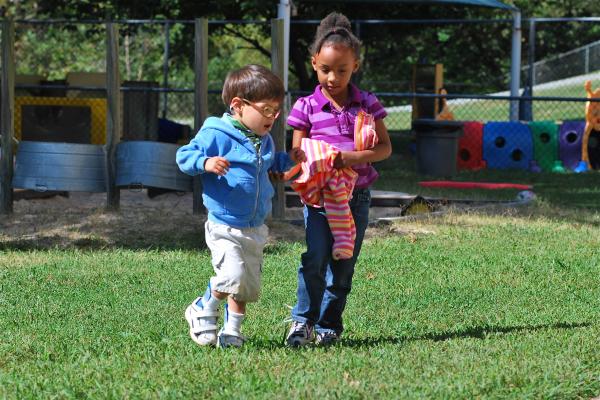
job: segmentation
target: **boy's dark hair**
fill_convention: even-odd
[[[360,59],[360,55],[361,41],[352,33],[351,24],[347,17],[341,13],[333,12],[321,20],[321,21],[317,29],[315,37],[313,42],[309,49],[312,55],[316,55],[320,52],[321,48],[327,45],[332,45],[341,44],[353,50],[357,59]]]
[[[280,78],[267,68],[261,65],[249,64],[239,69],[229,72],[224,83],[222,93],[222,100],[228,108],[233,97],[239,97],[254,102],[264,100],[276,100],[282,103],[285,93],[284,86]]]

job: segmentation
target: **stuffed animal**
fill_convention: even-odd
[[[455,119],[453,114],[449,109],[447,105],[446,98],[444,97],[440,97],[440,101],[442,106],[441,109],[440,113],[436,116],[436,120],[443,120],[452,121]],[[447,95],[447,91],[443,88],[441,88],[439,92],[439,94],[443,96]]]
[[[592,168],[591,167],[589,157],[588,144],[591,132],[594,131],[600,131],[600,102],[592,101],[586,101],[585,114],[586,122],[582,142],[582,152],[581,161],[574,171],[577,172],[584,172]],[[600,88],[593,91],[591,81],[586,81],[584,86],[587,94],[587,99],[600,98]]]

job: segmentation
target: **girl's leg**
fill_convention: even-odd
[[[371,197],[368,189],[355,189],[350,205],[356,227],[356,236],[354,254],[351,259],[341,260],[331,260],[327,268],[326,275],[326,285],[320,309],[320,317],[316,327],[317,331],[332,331],[339,335],[343,332],[342,314],[345,308],[347,297],[351,290],[354,267],[360,252],[365,232],[368,225],[369,211]]]
[[[331,258],[333,239],[325,213],[323,208],[304,207],[304,213],[307,251],[301,255],[301,263],[298,269],[298,279],[297,302],[292,311],[292,320],[299,322],[314,325],[319,318],[321,302],[325,288],[325,277],[326,267]]]

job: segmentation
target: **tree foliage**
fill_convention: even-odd
[[[316,81],[310,68],[308,48],[313,38],[318,20],[333,10],[343,12],[352,20],[439,19],[498,20],[492,23],[437,24],[363,23],[354,25],[363,43],[362,73],[358,77],[362,86],[373,91],[408,91],[412,65],[417,62],[444,63],[446,81],[454,92],[475,92],[506,89],[510,62],[511,34],[511,14],[503,10],[476,7],[381,3],[373,1],[353,2],[296,0],[290,39],[290,89],[310,90]],[[277,1],[245,0],[121,0],[117,1],[67,0],[14,1],[10,2],[5,12],[17,19],[46,19],[59,18],[73,21],[94,20],[154,19],[159,20],[192,20],[201,16],[212,20],[253,20],[262,22],[255,24],[210,24],[209,77],[217,88],[228,70],[250,62],[268,63],[270,52],[270,20],[277,15]],[[99,68],[95,60],[104,56],[97,42],[102,30],[101,25],[82,30],[78,25],[62,26],[53,30],[44,25],[34,25],[19,37],[20,68],[28,73],[50,68],[56,76],[70,68]],[[165,31],[164,25],[138,25],[122,25],[122,47],[129,52],[122,66],[125,75],[130,79],[162,80]],[[558,24],[545,23],[537,25],[536,60],[565,51],[600,38],[600,24],[580,23]],[[193,82],[193,23],[170,25],[169,84],[189,87]],[[560,0],[524,1],[526,0],[505,1],[521,8],[523,17],[561,17],[594,15],[596,6],[593,1]],[[527,50],[527,23],[523,23],[524,52]],[[68,39],[61,39],[60,35],[69,32]],[[299,23],[310,18],[316,23]]]

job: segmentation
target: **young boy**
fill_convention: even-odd
[[[299,162],[304,160],[304,152],[295,150],[288,155],[284,153],[275,153],[274,142],[269,132],[279,114],[284,92],[281,80],[268,69],[259,65],[248,65],[227,75],[221,97],[231,113],[225,113],[221,118],[211,117],[206,120],[195,138],[178,150],[176,160],[180,169],[188,175],[201,175],[203,187],[203,202],[208,211],[208,218],[205,225],[205,239],[210,250],[215,275],[210,279],[206,292],[186,308],[185,317],[189,325],[191,338],[199,345],[216,345],[220,347],[241,347],[245,340],[240,331],[241,324],[245,316],[246,303],[257,301],[260,292],[263,251],[268,235],[268,229],[264,222],[272,207],[271,202],[274,190],[269,178],[269,168],[278,175],[292,165],[290,161]],[[217,333],[218,306],[226,298],[224,325]]]

